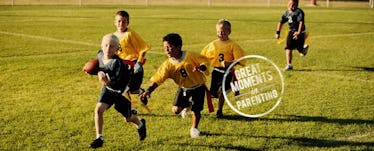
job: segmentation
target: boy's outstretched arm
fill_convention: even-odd
[[[280,38],[280,32],[282,28],[283,24],[279,22],[277,26],[275,38],[278,39]]]
[[[146,97],[149,98],[150,97],[152,92],[158,87],[158,84],[154,82],[151,84],[152,85],[148,87],[147,90],[140,95],[139,96],[140,99],[142,99]]]

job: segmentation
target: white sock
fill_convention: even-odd
[[[138,126],[137,124],[137,129],[139,129],[143,126],[143,122],[141,120]]]
[[[103,141],[103,135],[101,134],[97,134],[97,137],[95,138],[100,138],[100,136]]]

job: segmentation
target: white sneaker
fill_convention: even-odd
[[[284,69],[284,71],[288,71],[293,70],[293,68],[292,64],[288,64]]]
[[[182,118],[186,118],[188,115],[189,108],[184,108],[181,113]]]
[[[190,131],[191,138],[198,138],[200,134],[200,130],[196,128],[191,128]]]
[[[131,109],[131,114],[136,115],[137,115],[137,109],[133,107]]]

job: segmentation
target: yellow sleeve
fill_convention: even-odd
[[[133,31],[132,33],[131,40],[133,47],[134,45],[134,50],[136,50],[138,55],[137,58],[138,61],[143,62],[143,58],[142,54],[148,51],[149,49],[150,51],[150,46],[142,39],[140,35]]]
[[[170,67],[170,63],[169,65],[168,61],[165,61],[159,68],[156,73],[152,76],[150,81],[155,83],[159,86],[163,83],[164,83],[166,79],[168,79],[170,75],[169,76],[169,71],[168,71]]]
[[[233,53],[234,59],[235,61],[241,58],[247,54],[245,52],[238,44],[234,43],[233,49]],[[242,59],[239,63],[239,65],[244,66],[245,66],[246,62],[244,58],[243,61]]]
[[[214,67],[221,66],[221,64],[218,57],[217,58],[218,54],[217,56],[217,50],[215,46],[215,42],[216,40],[210,43],[206,46],[203,49],[201,53],[201,55],[205,56],[210,62],[210,66],[211,65]]]
[[[121,47],[121,51],[117,51],[117,53],[116,53],[121,59],[128,60],[132,60],[136,59],[140,61],[143,61],[143,57],[141,54],[145,53],[146,51],[150,50],[150,46],[141,38],[139,34],[138,34],[134,31],[130,29],[129,29],[124,33],[122,33],[119,37]]]
[[[210,62],[208,58],[203,55],[197,55],[193,58],[196,58],[195,63],[196,61],[198,66],[203,65],[205,65],[207,68],[208,69],[203,72],[206,76],[210,75],[209,66],[210,68]]]

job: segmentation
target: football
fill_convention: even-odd
[[[93,75],[97,75],[99,68],[99,63],[97,59],[93,60],[91,60],[86,63],[83,68],[83,70],[86,74]]]

